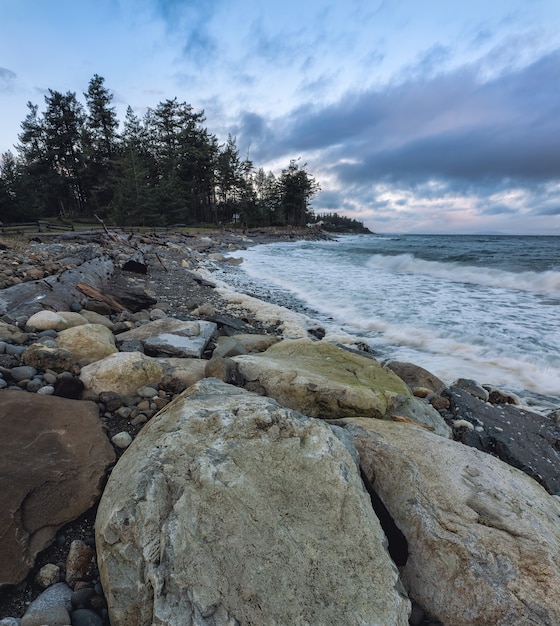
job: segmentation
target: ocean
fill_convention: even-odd
[[[331,241],[301,241],[253,246],[231,256],[243,256],[244,262],[233,272],[228,272],[224,280],[239,291],[304,313],[324,326],[329,333],[344,332],[368,344],[381,361],[389,359],[414,363],[428,369],[449,385],[460,376],[515,392],[529,404],[560,406],[560,237],[534,236],[444,235],[345,235]]]

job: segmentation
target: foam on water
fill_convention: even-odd
[[[524,258],[520,271],[507,269],[528,253],[522,241],[507,241],[507,254],[497,255],[495,248],[501,242],[492,241],[492,255],[488,254],[483,242],[477,241],[476,254],[446,244],[445,258],[469,257],[469,264],[455,261],[419,258],[421,238],[415,238],[416,254],[402,253],[403,242],[399,237],[392,240],[356,237],[330,242],[299,242],[258,246],[243,252],[244,262],[235,288],[305,312],[304,308],[325,326],[329,334],[344,334],[366,341],[386,358],[409,361],[425,367],[449,383],[459,377],[471,377],[481,382],[502,386],[522,394],[527,391],[558,398],[560,393],[560,273],[548,259],[534,259],[545,254],[538,247],[531,258]],[[437,240],[426,239],[430,257],[438,256]],[[380,243],[386,248],[391,245],[398,246],[394,254],[378,253]],[[546,269],[538,271],[539,264]]]

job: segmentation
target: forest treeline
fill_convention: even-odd
[[[22,123],[15,154],[9,151],[0,156],[0,217],[6,223],[61,217],[70,219],[100,217],[118,226],[137,225],[152,226],[238,223],[246,227],[269,226],[302,226],[315,220],[310,202],[321,188],[304,164],[294,159],[277,176],[253,165],[249,158],[241,158],[234,137],[230,136],[223,145],[204,125],[205,114],[176,99],[165,100],[139,118],[129,106],[122,126],[118,120],[111,94],[104,84],[104,78],[96,74],[89,83],[84,106],[73,92],[62,93],[49,89],[45,99],[45,110],[41,113],[38,106],[29,102],[27,115]]]

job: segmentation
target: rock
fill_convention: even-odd
[[[50,347],[40,343],[33,343],[26,348],[22,355],[22,361],[27,365],[33,366],[38,370],[51,370],[55,372],[63,372],[68,370],[75,361],[75,358],[71,352],[59,347]]]
[[[199,381],[205,377],[205,369],[207,361],[199,359],[185,358],[161,358],[156,359],[163,369],[164,373],[164,377],[160,382],[160,387],[172,393],[179,393]]]
[[[68,327],[70,328],[83,325],[89,323],[87,319],[79,313],[75,312],[60,311],[56,313],[68,322]]]
[[[92,565],[93,560],[95,557],[95,551],[82,540],[74,540],[71,543],[68,555],[66,561],[66,583],[72,588],[78,580],[85,579]]]
[[[336,422],[344,423],[359,452],[362,468],[408,542],[409,555],[401,575],[410,597],[444,624],[509,626],[515,624],[560,624],[560,568],[560,502],[529,477],[491,456],[453,441],[439,437],[416,426],[391,423],[379,420],[347,419]]]
[[[425,426],[428,429],[441,436],[449,438],[452,436],[451,430],[437,410],[428,403],[421,400],[416,397],[399,395],[393,401],[393,406],[390,411],[391,417],[394,421],[399,421],[400,417],[412,421]]]
[[[37,374],[37,370],[31,366],[19,366],[11,369],[10,374],[14,381],[18,382],[24,380],[33,378]]]
[[[20,626],[22,621],[18,618],[9,617],[5,617],[0,619],[0,626]]]
[[[510,404],[492,405],[482,401],[462,389],[451,387],[444,394],[451,402],[450,413],[455,420],[466,420],[474,425],[474,430],[462,429],[457,436],[461,442],[497,456],[503,461],[523,471],[540,483],[552,494],[560,494],[560,426],[549,419],[538,414],[527,411]]]
[[[25,577],[32,566],[36,555],[53,541],[58,529],[90,508],[100,494],[101,484],[108,466],[114,461],[115,454],[101,427],[97,406],[92,403],[6,390],[1,392],[0,413],[0,437],[3,452],[0,456],[0,555],[0,586],[17,584]]]
[[[304,339],[282,341],[272,346],[264,353],[244,355],[233,357],[238,366],[240,372],[249,384],[249,388],[257,390],[262,389],[266,395],[274,398],[283,405],[301,412],[311,417],[334,418],[346,416],[358,416],[382,418],[388,415],[394,399],[399,395],[413,397],[406,385],[392,372],[384,368],[374,360],[345,350],[327,342],[320,342]]]
[[[60,606],[64,607],[67,611],[71,611],[72,607],[71,603],[72,591],[65,583],[61,582],[53,585],[40,594],[29,606],[26,612],[26,615],[45,610],[53,607]]]
[[[99,401],[105,405],[105,409],[110,412],[114,412],[124,405],[124,401],[121,395],[114,392],[108,391],[99,393]]]
[[[127,448],[132,442],[132,438],[130,434],[126,431],[122,431],[114,435],[111,439],[112,443],[117,447],[123,449]]]
[[[215,349],[213,350],[212,357],[230,357],[248,353],[248,350],[234,337],[223,336],[218,338]]]
[[[426,388],[439,395],[443,392],[446,387],[445,383],[429,371],[419,366],[406,362],[390,361],[385,365],[407,384],[411,390],[415,388]]]
[[[213,357],[210,360],[206,362],[205,372],[205,376],[211,378],[211,377],[216,378],[224,382],[238,386],[243,386],[244,381],[243,377],[239,372],[236,362],[232,358]]]
[[[27,334],[21,331],[18,327],[4,322],[0,322],[0,339],[10,341],[16,344],[24,344],[27,340]]]
[[[87,324],[67,329],[59,333],[57,340],[58,344],[62,349],[67,350],[73,354],[76,361],[87,361],[87,363],[98,361],[114,353],[118,352],[112,332],[106,326],[99,324]]]
[[[72,613],[72,626],[103,626],[103,620],[98,614],[91,610],[87,609],[78,609]]]
[[[40,610],[25,614],[21,622],[21,626],[68,626],[70,623],[70,617],[68,611],[62,606],[56,606],[41,610]]]
[[[164,318],[149,322],[131,330],[122,333],[117,336],[117,341],[136,340],[142,340],[145,352],[152,355],[178,357],[191,357],[200,358],[209,340],[217,328],[213,322],[201,321],[184,321],[173,318]]]
[[[81,368],[80,378],[84,384],[86,389],[99,394],[104,391],[112,391],[121,395],[134,395],[137,389],[149,382],[159,382],[163,376],[163,369],[158,360],[136,352],[126,353],[116,353]]]
[[[158,395],[158,392],[156,388],[155,388],[151,386],[145,385],[136,390],[136,394],[142,398],[153,398]]]
[[[273,345],[281,340],[281,338],[273,335],[264,335],[244,333],[233,335],[233,338],[242,345],[248,353],[257,352],[263,352]],[[218,342],[219,344],[220,339],[219,337]]]
[[[85,388],[83,382],[77,377],[72,376],[66,377],[58,378],[56,386],[54,389],[54,395],[61,397],[78,400],[82,397]]]
[[[56,312],[48,310],[43,310],[34,314],[28,319],[27,324],[28,327],[36,328],[38,330],[45,330],[50,329],[58,331],[67,329],[69,326],[68,322]]]
[[[473,396],[485,402],[489,401],[489,392],[475,381],[470,379],[458,378],[453,384],[454,387],[461,389],[467,392]]]
[[[35,580],[41,587],[46,588],[60,581],[60,568],[58,565],[51,563],[47,563],[40,569],[35,578]]]
[[[410,603],[400,594],[397,570],[388,557],[383,534],[360,480],[353,458],[325,422],[307,419],[268,400],[212,379],[203,380],[181,395],[147,424],[115,466],[100,503],[96,521],[96,538],[100,573],[112,624],[211,624],[218,626],[237,624],[407,624]]]
[[[80,314],[88,323],[95,324],[101,324],[112,330],[114,325],[112,321],[107,317],[98,313],[86,309],[80,310]]]

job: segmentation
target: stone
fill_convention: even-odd
[[[121,431],[113,436],[111,439],[112,443],[117,447],[123,449],[127,448],[132,442],[132,438],[130,434],[125,431]]]
[[[435,435],[417,426],[377,420],[345,419],[336,422],[345,425],[359,452],[362,469],[408,542],[408,560],[400,570],[402,579],[411,599],[444,624],[509,626],[513,624],[560,624],[560,502],[522,472],[483,452]]]
[[[213,379],[202,380],[172,402],[145,426],[114,468],[100,503],[95,526],[99,569],[112,624],[211,624],[218,626],[237,624],[408,624],[410,603],[399,590],[398,572],[388,556],[383,533],[362,484],[353,457],[324,421],[308,419],[267,399]]]
[[[213,377],[227,383],[239,386],[243,386],[244,381],[243,377],[239,372],[236,362],[232,358],[212,357],[210,360],[206,362],[205,373],[205,377]]]
[[[151,386],[145,385],[136,390],[136,394],[141,397],[144,398],[152,398],[158,395],[158,393],[157,389]]]
[[[100,324],[88,324],[70,328],[59,333],[57,340],[58,344],[62,349],[67,350],[73,354],[76,361],[86,361],[86,363],[91,363],[102,359],[114,353],[118,352],[115,342],[113,333],[105,326]]]
[[[64,607],[67,611],[71,611],[72,607],[71,603],[72,591],[65,583],[61,582],[53,585],[40,594],[29,606],[25,615],[44,610],[54,607],[59,606]]]
[[[560,495],[560,426],[548,418],[510,404],[491,405],[456,387],[450,387],[444,394],[450,401],[450,414],[454,420],[464,420],[473,424],[474,429],[462,429],[455,435],[461,442],[497,456],[503,461],[523,471],[540,483],[552,494]]]
[[[21,621],[21,626],[69,626],[71,623],[70,617],[67,609],[62,606],[54,606],[49,608],[26,613]]]
[[[85,387],[82,381],[77,377],[72,376],[70,377],[65,377],[58,379],[55,388],[54,395],[61,397],[77,400],[81,398]]]
[[[67,350],[57,347],[50,347],[40,343],[33,343],[26,348],[22,355],[22,362],[26,364],[34,367],[38,370],[51,370],[55,372],[60,372],[67,371],[75,361],[73,354]]]
[[[53,563],[47,563],[40,569],[35,578],[35,580],[41,587],[46,588],[60,581],[60,567]]]
[[[32,315],[27,321],[27,326],[40,330],[48,330],[50,329],[60,331],[67,329],[69,326],[68,322],[56,312],[48,310],[42,310]]]
[[[281,340],[281,338],[273,335],[264,335],[256,334],[242,333],[233,335],[236,341],[243,345],[247,353],[258,352],[263,352],[273,345]],[[221,338],[217,339],[219,344]]]
[[[386,363],[386,367],[392,371],[408,385],[410,389],[419,388],[425,388],[438,395],[443,392],[447,385],[432,373],[425,369],[412,363],[396,361],[390,361]]]
[[[10,374],[14,381],[19,382],[27,379],[31,379],[37,374],[37,370],[31,366],[19,366],[11,369]]]
[[[80,315],[89,323],[94,324],[101,324],[105,326],[110,330],[112,330],[114,325],[112,321],[107,317],[96,312],[85,309],[80,311]]]
[[[88,391],[92,391],[99,394],[104,391],[112,391],[118,394],[133,396],[137,389],[150,382],[159,382],[163,377],[163,369],[158,360],[137,352],[116,353],[81,368],[80,378]]]
[[[234,337],[221,336],[217,339],[216,346],[212,354],[213,357],[230,357],[248,353],[248,350]]]
[[[205,377],[205,369],[207,361],[201,359],[183,358],[174,358],[161,358],[157,359],[164,372],[164,376],[160,382],[160,387],[172,393],[179,393],[199,381]]]
[[[66,311],[58,311],[58,315],[65,319],[68,324],[69,328],[87,324],[89,323],[87,319],[78,312]]]
[[[0,440],[3,444],[0,459],[0,580],[0,586],[16,584],[23,580],[32,566],[36,555],[51,543],[60,528],[89,509],[99,496],[107,468],[114,462],[115,453],[102,429],[97,406],[92,403],[4,390],[0,404]]]
[[[21,331],[21,329],[16,326],[4,322],[0,322],[0,339],[10,341],[16,344],[24,344],[27,340],[27,334]]]
[[[377,361],[348,351],[327,342],[321,342],[304,339],[282,341],[271,346],[266,352],[232,357],[237,364],[240,372],[252,390],[262,391],[282,404],[311,417],[332,418],[348,416],[357,416],[381,418],[388,417],[394,400],[398,396],[413,397],[406,384],[391,371],[381,366]]]
[[[489,401],[489,393],[487,389],[480,385],[475,381],[470,379],[460,378],[453,383],[454,387],[461,389],[467,392],[473,396],[485,402]]]
[[[55,387],[51,385],[46,385],[37,390],[37,395],[47,396],[52,395],[54,395],[55,391]]]
[[[65,579],[67,584],[72,588],[78,580],[85,579],[95,557],[95,551],[82,540],[74,540],[71,543],[68,555],[66,561],[66,574]]]
[[[103,626],[103,618],[93,611],[88,609],[78,609],[72,613],[72,626]]]
[[[189,357],[200,358],[210,339],[218,327],[214,322],[202,321],[186,321],[168,317],[149,322],[131,330],[121,333],[117,337],[117,342],[131,340],[141,340],[146,353],[163,357],[167,356],[184,358]]]

